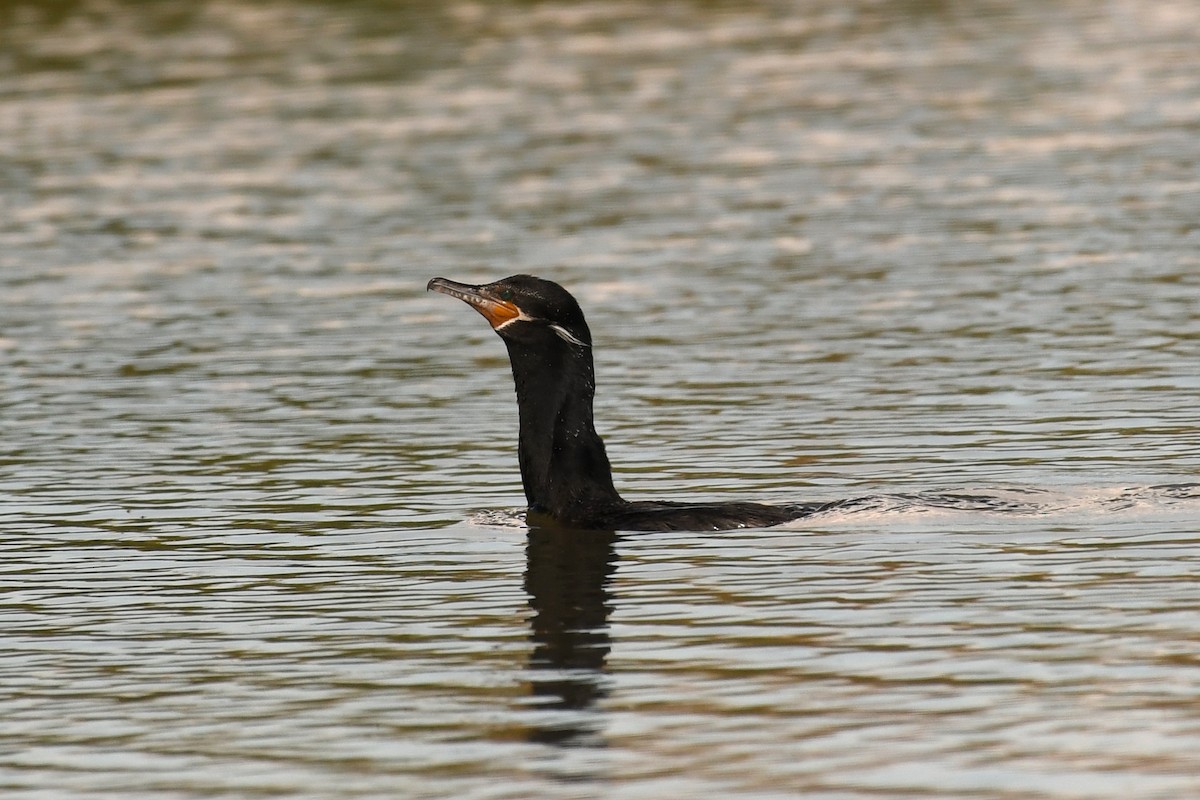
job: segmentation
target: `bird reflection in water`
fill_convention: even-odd
[[[527,736],[531,741],[562,746],[602,746],[603,717],[595,706],[607,693],[606,659],[611,649],[608,621],[612,606],[611,579],[616,567],[615,534],[554,528],[531,527],[528,536],[525,588],[534,614],[530,623],[533,648],[528,667],[531,692],[539,709]]]

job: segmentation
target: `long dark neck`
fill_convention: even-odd
[[[519,460],[526,499],[531,510],[548,514],[564,522],[578,522],[592,510],[623,503],[613,485],[610,465],[601,439],[595,430],[593,421],[594,371],[590,349],[557,340],[548,348],[543,341],[537,348],[506,339],[514,377],[520,415]]]

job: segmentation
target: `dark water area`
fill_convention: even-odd
[[[1180,798],[1200,795],[1200,412],[1200,6],[1192,2],[519,3],[83,2],[0,4],[0,788],[5,798],[1072,798]],[[782,527],[721,533],[579,534],[524,526],[515,451],[516,411],[505,350],[477,314],[424,288],[435,274],[473,283],[519,272],[556,279],[580,298],[596,341],[597,417],[623,495],[636,499],[802,502],[866,498]]]

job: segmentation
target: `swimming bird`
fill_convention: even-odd
[[[485,318],[507,346],[515,385],[519,414],[518,460],[527,503],[527,524],[554,525],[578,529],[618,531],[711,530],[772,526],[812,514],[835,504],[814,503],[774,505],[747,502],[687,503],[624,500],[614,487],[611,468],[602,439],[595,430],[593,416],[595,384],[591,333],[577,300],[558,283],[522,274],[481,285],[469,285],[438,277],[429,281],[427,289],[464,300]]]

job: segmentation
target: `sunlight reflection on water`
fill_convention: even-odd
[[[1192,3],[779,4],[759,7],[606,3],[407,6],[211,2],[22,4],[0,10],[0,304],[1,628],[0,783],[12,797],[583,797],[1189,797],[1200,791],[1200,722],[1192,702],[1197,664],[1197,338],[1200,77]],[[624,493],[636,498],[871,499],[782,529],[586,539],[520,525],[513,394],[503,347],[471,312],[423,292],[431,275],[488,280],[523,270],[561,281],[579,296],[597,340],[597,418]]]

